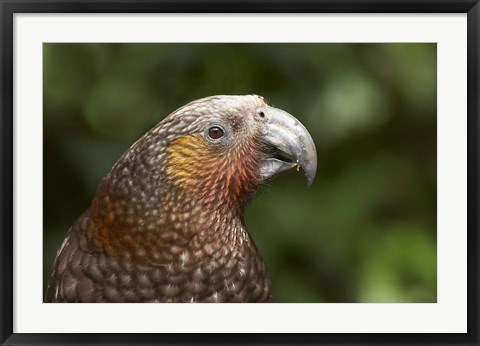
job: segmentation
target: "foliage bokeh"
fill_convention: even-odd
[[[247,210],[246,223],[269,268],[275,302],[436,302],[436,44],[392,44],[44,44],[44,284],[48,279],[54,257],[69,227],[89,205],[99,182],[125,150],[140,136],[173,110],[194,99],[217,94],[262,94],[270,103],[296,116],[310,132],[316,143],[319,161],[316,182],[307,190],[303,175],[292,170],[280,176],[254,200]]]

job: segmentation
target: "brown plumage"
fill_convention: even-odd
[[[267,105],[261,96],[249,95],[245,96],[214,96],[192,102],[174,112],[139,139],[120,159],[100,184],[90,207],[71,227],[56,257],[46,296],[46,302],[267,302],[271,300],[270,282],[265,265],[258,250],[245,228],[243,217],[244,208],[260,186],[280,172],[299,165],[305,170],[309,185],[313,180],[316,168],[316,155],[313,141],[304,127],[289,114]],[[281,155],[282,151],[294,156],[297,160],[291,160]]]

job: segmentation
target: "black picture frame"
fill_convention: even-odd
[[[2,199],[0,213],[2,228],[0,233],[1,255],[1,306],[0,345],[45,345],[72,344],[119,345],[214,344],[428,344],[479,345],[479,266],[478,207],[479,177],[478,173],[479,125],[479,103],[480,50],[479,31],[480,4],[478,0],[424,0],[420,1],[356,0],[296,0],[228,1],[158,0],[82,1],[48,0],[32,1],[0,0],[1,22],[1,142],[0,178]],[[14,156],[13,137],[14,120],[13,115],[13,18],[15,13],[308,13],[467,13],[468,71],[468,228],[468,332],[464,334],[410,334],[357,334],[204,334],[93,334],[30,334],[13,332],[13,232],[14,228],[13,211],[14,194],[13,189],[14,176],[13,165]]]

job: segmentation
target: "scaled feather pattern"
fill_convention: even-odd
[[[47,302],[268,302],[272,299],[271,286],[265,263],[245,227],[243,215],[245,207],[259,189],[279,173],[294,167],[302,167],[310,185],[315,177],[317,160],[313,140],[303,125],[290,114],[268,105],[262,97],[254,95],[238,96],[220,95],[194,101],[176,110],[144,135],[127,150],[101,182],[90,206],[71,227],[57,253],[45,298]]]

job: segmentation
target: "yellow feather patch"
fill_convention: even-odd
[[[199,173],[205,172],[205,169],[209,168],[212,159],[210,156],[211,152],[207,142],[200,134],[194,134],[180,137],[171,142],[167,149],[167,166],[166,171],[168,175],[174,183],[181,187],[186,187],[194,185],[198,177]]]
[[[215,208],[232,204],[243,205],[252,195],[257,186],[255,159],[255,143],[250,140],[230,148],[224,147],[220,149],[213,146],[200,134],[193,134],[180,137],[171,142],[166,150],[167,156],[166,172],[171,182],[180,188],[191,192],[193,196]]]

